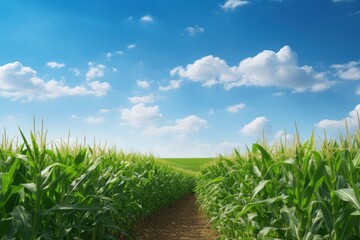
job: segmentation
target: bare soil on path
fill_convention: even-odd
[[[135,235],[137,240],[213,240],[217,239],[217,233],[208,226],[208,220],[205,214],[201,211],[196,203],[196,199],[194,194],[192,194],[187,196],[170,206],[161,210],[154,216],[141,222],[135,229]]]

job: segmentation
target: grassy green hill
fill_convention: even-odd
[[[215,159],[213,158],[161,158],[161,160],[163,160],[169,163],[174,166],[189,170],[197,172],[198,171],[204,166],[210,163]]]

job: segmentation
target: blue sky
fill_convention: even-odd
[[[42,1],[6,0],[0,2],[0,127],[5,128],[9,137],[18,135],[18,126],[27,132],[32,128],[34,116],[38,124],[42,118],[48,131],[48,140],[56,140],[67,137],[70,130],[70,141],[83,140],[85,135],[88,143],[95,141],[114,145],[126,151],[137,151],[163,157],[189,157],[212,156],[231,152],[234,147],[243,150],[261,137],[263,131],[269,142],[287,139],[292,141],[296,122],[301,135],[305,139],[310,136],[312,130],[321,137],[325,128],[330,136],[335,136],[344,129],[345,118],[351,130],[357,127],[356,113],[360,108],[360,0],[207,0],[187,1],[181,0],[165,1],[134,0]]]

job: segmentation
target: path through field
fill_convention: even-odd
[[[209,227],[207,227],[208,221],[207,217],[197,208],[195,196],[191,194],[182,199],[173,205],[160,211],[159,213],[143,222],[137,226],[135,234],[137,240],[206,240],[216,240],[216,233]]]

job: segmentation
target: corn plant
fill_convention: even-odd
[[[93,147],[76,144],[72,146],[63,142],[48,146],[45,133],[30,134],[30,142],[20,130],[23,143],[18,145],[4,136],[0,149],[0,239],[116,239],[120,236],[127,236],[132,237],[132,229],[139,219],[152,214],[160,208],[172,202],[193,190],[195,183],[195,176],[174,169],[166,165],[157,162],[154,157],[133,153],[126,154],[123,152],[94,145]]]
[[[348,134],[346,139],[340,139],[340,143],[326,139],[322,142],[322,146],[318,150],[315,146],[314,136],[302,144],[298,140],[291,146],[287,147],[281,144],[273,148],[255,143],[243,157],[236,150],[232,158],[220,157],[218,163],[203,170],[196,189],[198,200],[209,215],[212,223],[222,235],[222,239],[336,239],[357,239],[360,235],[360,162],[359,139],[358,134],[351,139]]]

